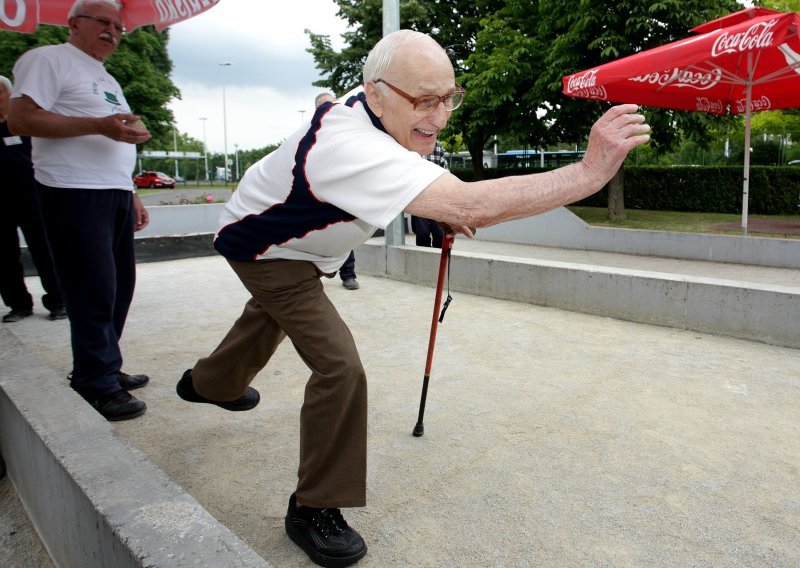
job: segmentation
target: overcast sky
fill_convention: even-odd
[[[311,55],[305,51],[310,45],[304,29],[309,28],[313,33],[330,35],[335,49],[342,47],[340,34],[346,30],[345,22],[336,17],[337,5],[331,0],[292,0],[288,2],[264,2],[256,0],[221,0],[215,7],[191,19],[172,26],[168,49],[174,65],[172,77],[183,98],[169,103],[176,117],[178,130],[202,141],[204,136],[201,117],[205,117],[205,136],[209,152],[224,152],[223,103],[223,80],[225,85],[225,108],[228,153],[233,155],[235,143],[242,150],[258,148],[281,141],[301,124],[301,118],[310,119],[314,97],[323,90],[311,84],[320,78]],[[229,67],[219,66],[223,62],[231,62]]]

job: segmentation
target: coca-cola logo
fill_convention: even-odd
[[[732,34],[729,32],[723,32],[715,40],[711,50],[711,56],[716,57],[728,53],[743,52],[766,47],[772,45],[773,37],[771,30],[777,23],[778,19],[773,19],[768,22],[762,22],[755,24],[746,30],[736,34]]]
[[[711,100],[706,97],[696,97],[696,110],[702,112],[714,113],[719,114],[723,114],[725,110],[723,102],[719,99],[715,100]]]
[[[768,110],[772,107],[771,100],[766,96],[762,96],[751,101],[751,111],[756,112]],[[746,112],[747,106],[746,98],[736,100],[734,103],[739,114]]]
[[[603,86],[598,86],[584,89],[578,89],[568,93],[574,97],[600,100],[608,100],[607,92]]]
[[[598,71],[595,69],[587,71],[580,75],[573,75],[568,79],[567,88],[567,92],[571,93],[574,91],[585,90],[596,86],[597,76]]]
[[[660,88],[671,86],[678,88],[690,88],[698,90],[707,90],[712,88],[718,84],[722,78],[722,71],[718,69],[714,69],[709,71],[674,68],[673,69],[649,73],[628,79],[633,82],[658,86]]]

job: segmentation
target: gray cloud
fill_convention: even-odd
[[[247,87],[258,86],[266,86],[288,94],[296,93],[308,88],[312,83],[320,78],[314,66],[313,56],[305,51],[283,51],[277,52],[237,38],[225,37],[212,39],[205,37],[190,41],[183,37],[181,41],[170,40],[169,53],[174,65],[172,76],[174,82],[178,85],[190,82],[197,82],[212,88],[221,86],[224,79],[226,85]],[[218,63],[229,61],[233,64],[223,69]]]

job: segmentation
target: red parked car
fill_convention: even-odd
[[[176,183],[174,179],[162,172],[154,171],[144,171],[133,178],[136,188],[174,188]]]

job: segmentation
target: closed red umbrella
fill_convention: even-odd
[[[778,12],[761,8],[751,8],[718,19],[693,29],[698,35],[645,51],[563,78],[563,92],[568,96],[719,114],[745,114],[745,154],[742,217],[742,233],[746,235],[750,160],[750,126],[751,112],[775,109],[800,107],[800,14]]]
[[[160,30],[201,13],[216,5],[221,0],[120,0],[123,24],[128,32],[145,25],[153,25]],[[75,0],[0,0],[0,29],[33,34],[39,24],[67,25],[67,15]]]

